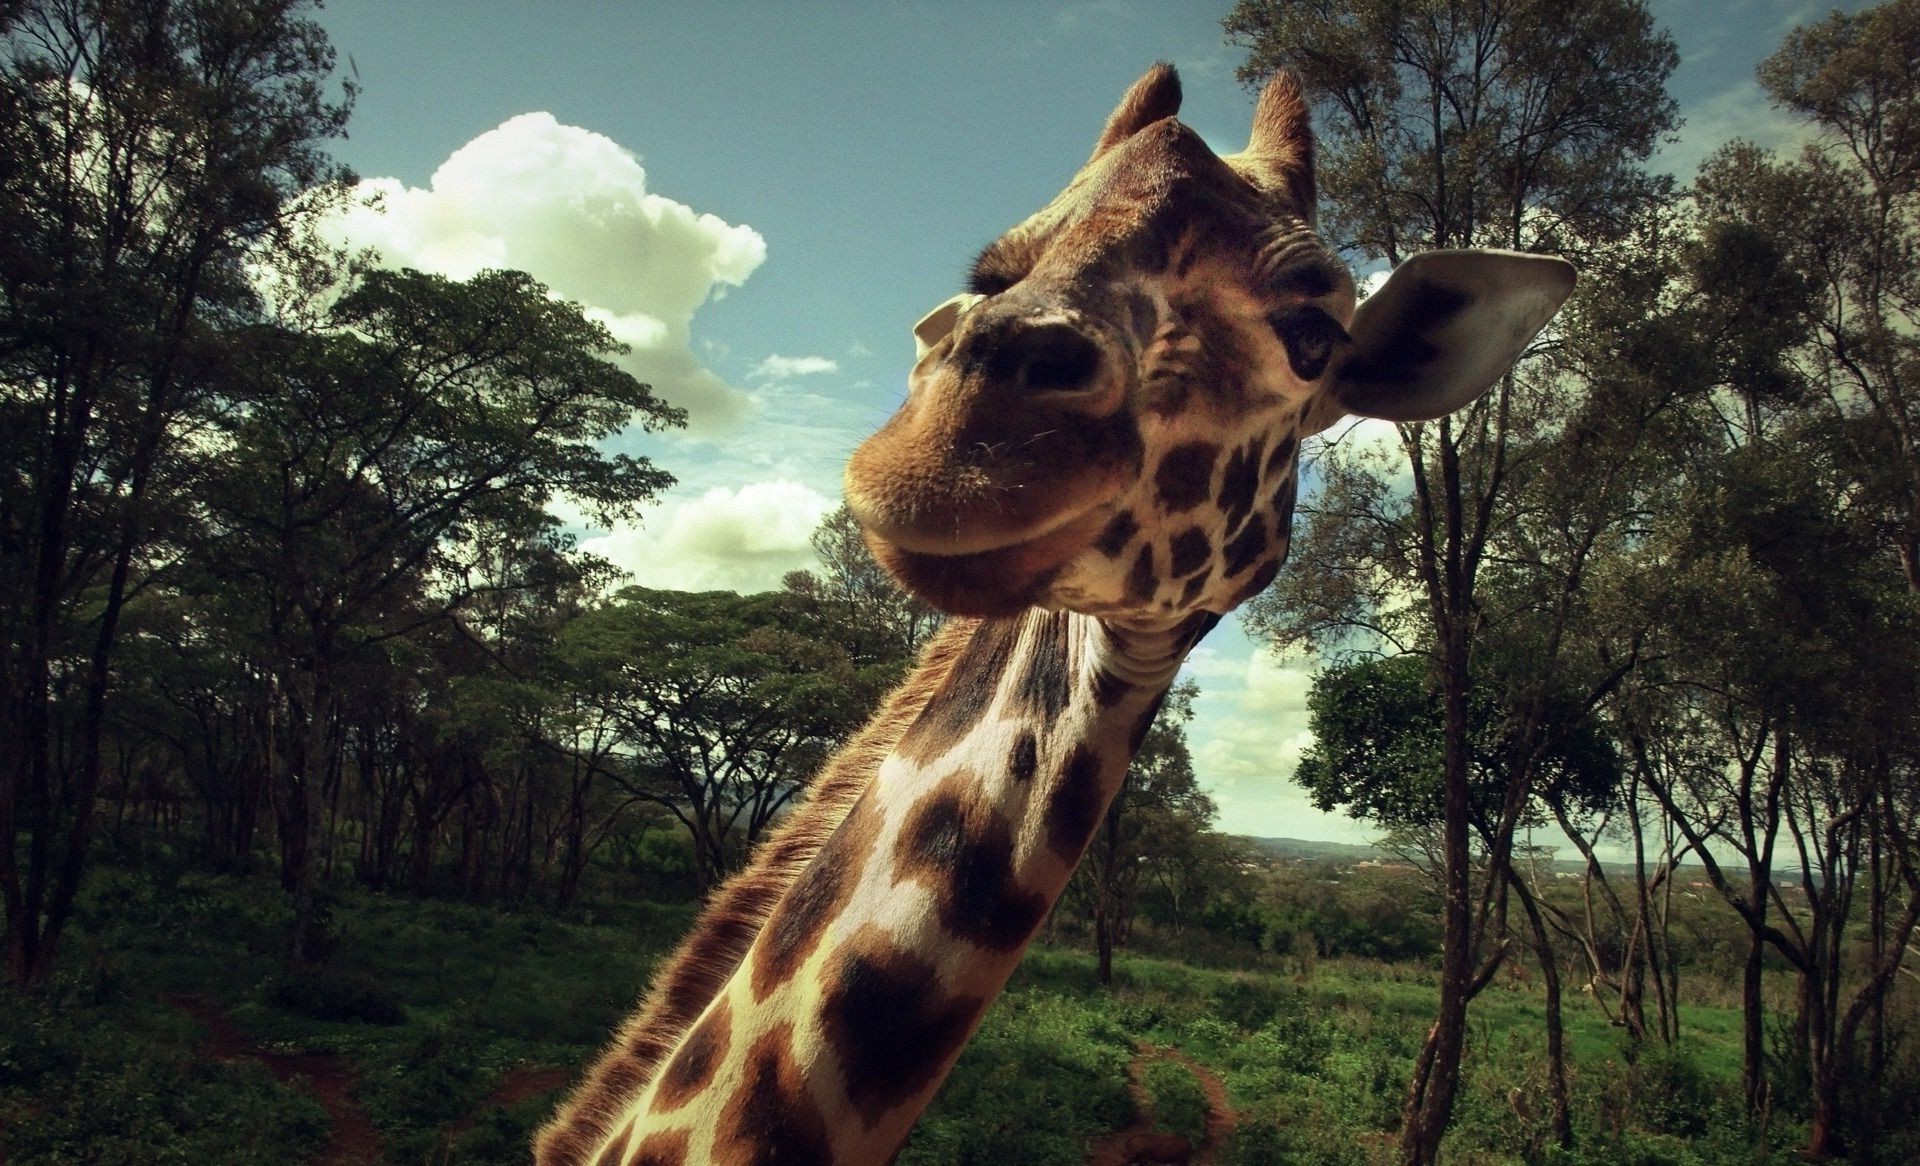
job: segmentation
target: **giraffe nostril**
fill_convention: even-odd
[[[1045,324],[1024,331],[1011,342],[1008,363],[1013,372],[1012,380],[1017,388],[1028,393],[1080,391],[1094,387],[1098,381],[1103,355],[1095,341],[1068,324]]]

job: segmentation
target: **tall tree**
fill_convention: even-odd
[[[341,672],[357,657],[450,614],[487,589],[506,593],[540,584],[542,556],[522,557],[532,573],[483,571],[496,542],[564,543],[546,508],[555,496],[570,496],[603,520],[630,514],[673,480],[646,460],[603,452],[598,444],[636,420],[648,428],[679,424],[683,416],[606,359],[622,349],[602,328],[521,272],[486,271],[463,283],[412,271],[373,271],[333,305],[328,330],[313,334],[258,328],[234,363],[252,393],[225,425],[230,440],[205,491],[210,528],[203,554],[226,585],[242,596],[284,714],[276,763],[284,877],[295,901],[295,960],[313,957],[312,906],[322,790],[337,764]]]
[[[1794,207],[1791,229],[1777,240],[1793,250],[1814,284],[1815,343],[1805,352],[1809,376],[1826,397],[1836,435],[1853,456],[1863,487],[1861,503],[1872,508],[1879,531],[1900,557],[1908,587],[1920,593],[1920,0],[1894,0],[1858,13],[1837,13],[1793,31],[1758,70],[1761,82],[1775,102],[1807,119],[1816,135],[1799,160],[1764,165],[1777,208]]]
[[[0,322],[0,549],[0,896],[5,902],[8,970],[23,985],[45,978],[82,874],[101,768],[101,738],[122,611],[148,566],[143,550],[190,444],[180,423],[212,403],[224,327],[255,309],[242,266],[263,250],[287,244],[298,221],[325,202],[311,193],[343,179],[322,149],[345,126],[352,91],[335,99],[326,88],[335,55],[304,0],[26,0],[0,8]]]
[[[1665,87],[1678,53],[1637,0],[1570,5],[1544,0],[1489,5],[1465,0],[1370,0],[1364,2],[1241,0],[1224,21],[1229,37],[1249,50],[1243,80],[1291,67],[1314,95],[1324,150],[1321,188],[1328,236],[1363,261],[1393,263],[1428,247],[1493,246],[1583,256],[1642,218],[1662,187],[1639,168],[1676,121]],[[1482,620],[1480,578],[1495,533],[1510,517],[1514,478],[1539,470],[1514,450],[1553,399],[1538,371],[1523,367],[1473,407],[1436,423],[1400,427],[1412,490],[1399,539],[1384,556],[1326,573],[1402,569],[1419,580],[1420,644],[1432,661],[1444,710],[1443,832],[1447,879],[1439,1014],[1415,1067],[1405,1106],[1401,1150],[1406,1163],[1432,1163],[1452,1113],[1469,1000],[1475,989],[1476,909],[1470,882],[1471,756],[1469,693]],[[1514,774],[1494,841],[1497,886],[1531,775],[1525,766]],[[1382,497],[1392,489],[1378,474],[1365,490]]]

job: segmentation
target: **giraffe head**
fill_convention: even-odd
[[[1176,118],[1181,92],[1173,68],[1159,64],[1134,85],[1108,120],[1089,161],[1051,203],[987,247],[974,264],[969,289],[915,326],[921,352],[900,411],[854,453],[846,472],[847,497],[877,556],[910,590],[955,615],[1004,615],[1038,604],[1124,620],[1163,622],[1201,610],[1223,613],[1267,586],[1286,555],[1300,441],[1348,414],[1405,421],[1434,419],[1477,398],[1507,370],[1572,289],[1573,269],[1561,260],[1491,251],[1433,252],[1408,261],[1357,312],[1354,278],[1315,232],[1314,148],[1306,103],[1290,75],[1276,76],[1259,99],[1248,149],[1223,159]]]

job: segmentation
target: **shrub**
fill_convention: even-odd
[[[1135,1112],[1125,1084],[1132,1048],[1126,1031],[1082,1002],[1047,993],[1024,991],[1003,996],[989,1014],[897,1160],[904,1166],[1003,1166],[1076,1166],[1085,1160],[1088,1138],[1126,1126]]]
[[[1153,1105],[1157,1124],[1160,1128],[1188,1139],[1190,1143],[1198,1144],[1204,1137],[1210,1106],[1203,1086],[1185,1065],[1170,1057],[1149,1061],[1143,1071],[1144,1086]]]
[[[356,1021],[370,1024],[390,1026],[405,1023],[407,1016],[404,1004],[388,989],[366,976],[323,968],[291,973],[274,985],[268,993],[268,1002],[284,1011],[314,1019],[333,1021]]]

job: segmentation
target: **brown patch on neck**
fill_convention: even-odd
[[[829,1127],[808,1093],[804,1077],[792,1054],[793,1027],[784,1023],[768,1031],[748,1052],[743,1083],[722,1112],[713,1149],[713,1162],[751,1166],[828,1166],[833,1160]]]
[[[755,1002],[763,1001],[775,988],[792,978],[818,946],[827,926],[846,908],[873,849],[882,818],[865,795],[851,809],[842,824],[797,879],[772,914],[756,949],[751,981]]]
[[[895,868],[901,878],[919,882],[934,894],[940,921],[947,931],[970,943],[1001,952],[1013,952],[1023,948],[1051,905],[1047,895],[1020,886],[1014,867],[1014,834],[1012,824],[988,800],[978,776],[962,769],[912,806],[894,852]]]
[[[880,765],[942,685],[979,622],[955,618],[932,641],[914,672],[894,691],[874,718],[820,771],[808,800],[795,811],[790,821],[758,848],[749,867],[715,893],[689,936],[654,979],[639,1009],[535,1140],[538,1166],[586,1166],[605,1143],[630,1104],[646,1089],[665,1060],[737,969],[778,903],[842,823]]]
[[[903,758],[924,765],[943,755],[984,719],[1013,659],[1022,620],[1017,616],[979,622],[939,687],[909,728],[899,737],[897,750]]]
[[[891,1112],[929,1091],[942,1078],[989,1002],[977,996],[951,996],[942,989],[935,965],[895,945],[880,929],[868,927],[857,933],[838,961],[827,986],[822,1020],[845,1081],[848,1098],[870,1130]]]
[[[651,1112],[664,1113],[679,1108],[708,1086],[726,1055],[731,1041],[732,1011],[723,995],[714,1004],[707,1014],[690,1032],[661,1074],[660,1083],[651,1103]]]

